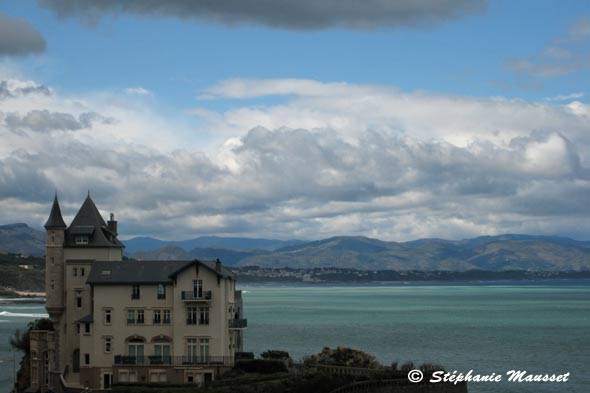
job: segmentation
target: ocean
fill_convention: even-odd
[[[258,354],[268,349],[286,349],[296,361],[307,355],[318,352],[324,347],[346,346],[369,352],[384,364],[412,361],[416,364],[426,362],[440,364],[448,371],[468,372],[473,369],[473,374],[502,374],[505,381],[508,370],[522,370],[535,374],[571,374],[567,383],[469,383],[469,391],[477,393],[516,392],[560,392],[585,393],[590,391],[590,379],[585,368],[590,358],[590,280],[558,281],[475,283],[404,283],[317,285],[242,285],[248,327],[245,332],[245,350]],[[40,304],[4,304],[0,303],[0,392],[10,390],[12,379],[12,353],[8,352],[8,340],[16,328],[22,328],[45,310]]]

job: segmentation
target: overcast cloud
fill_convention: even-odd
[[[194,111],[207,122],[202,129],[187,129],[159,116],[143,101],[134,106],[133,95],[119,103],[116,92],[85,96],[62,96],[34,81],[7,80],[0,85],[4,90],[2,105],[5,112],[0,131],[0,222],[26,222],[40,227],[48,215],[53,191],[58,190],[67,222],[80,206],[88,189],[105,215],[111,210],[117,214],[122,234],[182,238],[204,234],[237,235],[311,239],[335,235],[367,235],[396,241],[432,236],[455,238],[506,232],[560,234],[587,239],[590,232],[590,116],[587,103],[572,101],[560,104],[498,99],[483,99],[418,92],[404,92],[392,87],[298,80],[237,80],[223,81],[201,93],[203,106],[212,100],[243,98],[243,104],[221,113],[200,107]],[[212,129],[217,142],[213,148],[198,148],[187,135]],[[248,99],[277,94],[286,96],[280,105],[253,105]]]
[[[61,17],[75,17],[87,22],[95,22],[105,15],[129,13],[152,17],[163,17],[201,20],[231,25],[253,24],[276,28],[300,30],[334,28],[368,29],[406,27],[428,28],[444,21],[484,10],[487,0],[366,0],[361,2],[353,0],[243,0],[239,1],[229,0],[203,1],[181,0],[128,0],[124,1],[114,0],[38,0],[38,5],[53,10]]]
[[[16,56],[25,55],[42,52],[46,49],[46,43],[44,39],[37,29],[30,23],[23,19],[11,17],[0,13],[0,56]]]

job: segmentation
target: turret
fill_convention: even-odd
[[[62,216],[57,196],[57,193],[54,198],[53,205],[48,219],[45,225],[46,233],[46,271],[45,275],[46,297],[46,308],[51,317],[55,318],[60,316],[65,308],[64,289],[64,273],[65,265],[63,248],[65,239],[65,232],[66,226]]]

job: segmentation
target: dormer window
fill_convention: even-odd
[[[89,242],[89,237],[85,235],[80,235],[75,237],[75,242],[76,244],[81,245],[88,244]]]

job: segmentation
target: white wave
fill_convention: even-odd
[[[2,311],[1,313],[0,311],[0,316],[9,317],[18,317],[37,318],[47,318],[49,314],[39,313],[15,313],[7,311]]]
[[[0,297],[0,301],[20,302],[24,302],[24,303],[32,301],[40,301],[45,300],[45,297],[30,297],[16,298],[12,297],[8,298]]]

